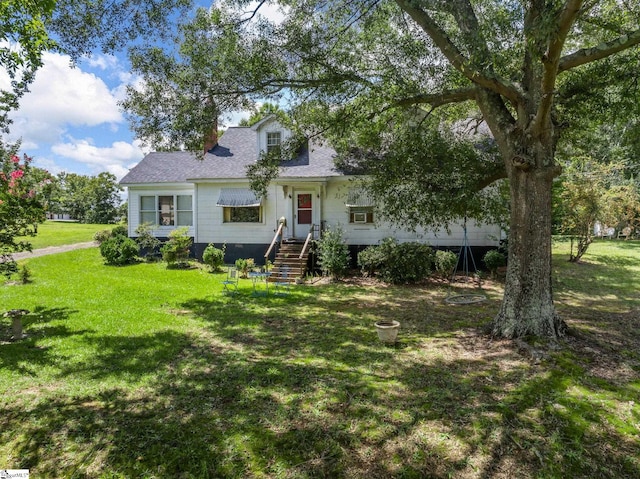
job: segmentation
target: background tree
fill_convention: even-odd
[[[602,217],[602,222],[612,225],[616,228],[616,232],[620,232],[627,227],[631,233],[626,239],[630,239],[636,236],[640,228],[640,189],[636,178],[624,179],[621,183],[611,185],[607,192],[606,191],[604,213]]]
[[[286,113],[276,104],[267,102],[260,105],[259,108],[253,110],[249,118],[244,118],[239,121],[238,126],[252,126],[260,121],[270,115],[276,115],[280,116]]]
[[[491,326],[492,334],[509,338],[532,335],[556,338],[565,334],[566,325],[557,314],[553,302],[551,282],[551,191],[554,178],[561,173],[554,156],[563,132],[578,125],[585,114],[598,115],[595,101],[605,89],[611,94],[613,106],[638,98],[638,57],[640,5],[636,2],[563,0],[519,2],[475,1],[465,0],[420,2],[408,1],[294,0],[287,2],[284,21],[272,24],[255,12],[244,13],[246,2],[237,1],[237,8],[223,6],[199,14],[199,29],[207,34],[195,36],[189,48],[210,53],[198,68],[212,73],[209,93],[216,101],[240,93],[264,96],[289,88],[298,107],[295,114],[310,134],[321,132],[333,139],[349,138],[351,146],[375,144],[388,126],[402,125],[416,134],[401,135],[405,141],[421,143],[420,109],[428,114],[439,108],[443,125],[454,126],[456,121],[476,116],[486,122],[499,152],[500,164],[480,162],[471,170],[479,187],[501,178],[509,178],[510,208],[509,260],[502,306]],[[391,138],[379,156],[381,160],[399,144]],[[425,149],[405,147],[420,162]],[[466,163],[452,175],[466,176]]]
[[[46,170],[41,168],[31,166],[31,170],[30,175],[35,183],[39,185],[39,199],[46,213],[56,212],[57,208],[57,199],[60,193],[59,188],[59,184],[56,177]]]
[[[611,169],[606,165],[601,165],[588,158],[576,159],[565,167],[558,190],[559,203],[555,206],[559,210],[560,232],[570,237],[571,243],[569,262],[578,262],[586,252],[594,237],[594,227],[597,221],[602,221],[604,217],[605,202],[604,197],[611,175]],[[574,242],[576,249],[574,253]]]
[[[25,155],[21,160],[17,155],[17,147],[9,147],[2,145],[0,150],[0,273],[9,276],[17,271],[17,266],[12,257],[12,253],[31,250],[31,245],[24,237],[35,236],[37,224],[44,221],[44,209],[39,199],[38,191],[41,186],[31,175],[32,171],[30,165],[31,159]]]
[[[87,176],[74,173],[60,172],[57,177],[60,185],[60,197],[59,201],[62,212],[69,215],[73,219],[80,221],[87,216],[90,207],[88,191],[89,177]]]
[[[88,223],[114,223],[119,214],[119,207],[122,200],[120,194],[123,188],[118,185],[116,176],[107,172],[103,172],[95,176],[91,177],[89,181],[89,193],[90,209],[84,220]]]
[[[121,201],[120,193],[122,189],[118,184],[115,176],[111,173],[103,172],[94,177],[72,173],[63,172],[58,175],[60,196],[59,200],[60,210],[70,215],[70,217],[84,223],[113,223],[119,214],[119,208]]]

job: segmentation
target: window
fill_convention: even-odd
[[[349,191],[345,204],[348,208],[349,214],[349,223],[360,224],[370,224],[374,223],[374,201],[367,193],[367,192],[359,188],[354,188]]]
[[[374,223],[373,207],[349,207],[349,223],[360,223],[367,224]]]
[[[223,221],[226,223],[260,223],[260,206],[255,207],[224,207],[223,210],[224,217]]]
[[[267,153],[271,153],[272,151],[279,152],[280,150],[282,140],[281,136],[281,132],[267,132]]]
[[[193,218],[192,195],[160,195],[158,196],[140,196],[140,223],[149,223],[164,226],[193,226]]]
[[[192,226],[193,224],[192,195],[177,195],[177,226]]]
[[[156,207],[156,196],[141,196],[140,199],[140,224],[145,223],[158,224],[157,218]]]
[[[261,199],[257,197],[252,190],[245,188],[222,188],[216,205],[223,208],[223,223],[254,223],[261,222]]]
[[[159,224],[163,226],[174,226],[174,205],[173,196],[158,196]]]

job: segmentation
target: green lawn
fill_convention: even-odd
[[[221,275],[199,270],[168,270],[161,264],[140,264],[120,268],[104,266],[96,248],[30,259],[33,284],[0,286],[1,308],[27,308],[33,312],[26,318],[28,339],[10,343],[8,322],[0,323],[0,468],[29,469],[33,477],[168,478],[450,477],[474,478],[640,478],[640,298],[637,293],[640,244],[635,242],[596,243],[580,265],[566,263],[565,244],[558,244],[554,265],[557,303],[572,332],[560,349],[534,343],[545,355],[535,362],[514,342],[490,340],[478,333],[498,309],[501,293],[500,283],[484,282],[485,304],[455,307],[444,303],[448,285],[436,282],[418,287],[390,287],[351,280],[342,283],[296,287],[288,297],[252,297],[250,280],[242,280],[237,298],[221,295]],[[379,344],[372,323],[381,318],[397,318],[402,324],[397,346]]]
[[[42,248],[50,246],[57,246],[92,241],[94,234],[98,231],[106,229],[111,229],[116,225],[85,224],[73,222],[47,221],[42,224],[38,225],[38,235],[24,238],[31,243],[34,249]]]

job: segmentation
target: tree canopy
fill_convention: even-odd
[[[441,201],[436,196],[476,202],[471,192],[501,179],[508,179],[510,211],[509,259],[503,304],[491,327],[492,334],[511,338],[532,334],[556,338],[563,335],[567,325],[556,315],[551,289],[551,188],[562,169],[554,157],[561,140],[585,125],[585,118],[637,118],[640,29],[640,3],[615,0],[532,0],[524,3],[489,0],[412,1],[408,0],[288,0],[279,2],[283,19],[275,23],[261,16],[262,1],[250,11],[246,2],[230,0],[200,13],[196,23],[202,34],[190,38],[189,48],[210,53],[198,69],[211,75],[206,97],[199,96],[200,106],[226,98],[261,97],[290,92],[293,116],[309,135],[322,133],[343,151],[361,151],[363,157],[377,158],[381,175],[393,178],[404,159],[435,200],[420,203],[425,214],[416,220],[428,224],[460,214],[462,201]],[[452,134],[436,135],[432,131],[456,131],[461,121],[475,118],[486,123],[498,155],[472,153],[451,145]],[[440,147],[441,155],[430,154]],[[398,175],[400,185],[407,182]],[[158,131],[166,126],[156,123]]]

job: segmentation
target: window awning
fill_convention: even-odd
[[[370,207],[375,206],[375,202],[369,195],[366,191],[359,189],[351,189],[348,194],[345,204],[348,207]]]
[[[221,190],[219,198],[217,202],[217,206],[226,207],[256,207],[261,205],[261,201],[252,190],[245,188],[223,188]]]

